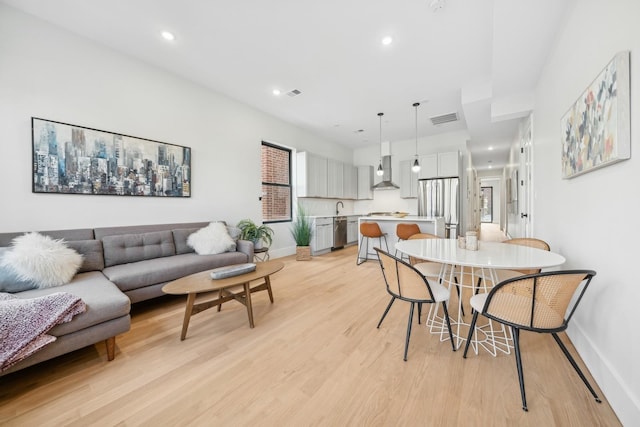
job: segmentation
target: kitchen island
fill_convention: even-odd
[[[364,222],[377,222],[382,232],[386,233],[386,237],[388,244],[390,253],[394,255],[395,249],[395,245],[398,241],[396,230],[397,225],[401,223],[414,223],[418,225],[422,233],[426,233],[433,234],[441,238],[445,238],[445,228],[444,217],[409,216],[399,217],[389,215],[379,216],[373,215],[358,218],[358,232],[360,229],[360,224]],[[374,252],[374,247],[379,245],[377,238],[369,239],[368,246],[369,252]],[[360,245],[363,238],[359,232],[358,243],[358,248],[360,251]],[[381,249],[386,249],[383,241]],[[362,253],[364,257],[364,248]]]

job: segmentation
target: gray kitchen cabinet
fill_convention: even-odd
[[[346,199],[357,199],[358,191],[358,171],[356,167],[351,164],[343,163],[343,197]]]
[[[458,151],[453,151],[420,156],[420,162],[421,168],[419,172],[419,179],[446,177],[457,177],[460,173],[460,160]]]
[[[327,159],[327,197],[332,198],[344,198],[344,190],[343,186],[344,178],[344,172],[343,163],[340,161],[332,159]]]
[[[307,152],[298,152],[296,155],[297,164],[296,165],[296,175],[297,197],[327,197],[327,159],[323,157]]]
[[[459,155],[457,150],[453,152],[438,153],[438,172],[440,177],[455,177],[459,176],[460,164],[460,160]]]
[[[421,158],[419,159],[421,168],[419,172],[419,179],[435,178],[439,176],[438,171],[438,154],[425,155],[419,157]]]
[[[412,171],[413,160],[406,160],[400,162],[400,198],[417,198],[418,188],[418,173]]]
[[[374,180],[373,175],[373,166],[367,165],[369,166],[358,166],[357,199],[360,200],[369,200],[373,199],[373,192],[372,188]]]
[[[330,250],[333,245],[333,217],[315,217],[313,223],[313,235],[310,243],[312,254],[315,255]]]
[[[357,243],[358,239],[359,232],[358,227],[358,216],[347,216],[347,244],[352,244]]]

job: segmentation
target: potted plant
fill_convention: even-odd
[[[298,205],[297,210],[297,214],[292,224],[291,232],[296,244],[296,260],[310,260],[311,256],[310,245],[313,229],[311,220],[306,214],[302,206]]]
[[[241,232],[240,239],[253,241],[254,245],[254,249],[259,249],[263,247],[263,241],[268,246],[272,245],[273,229],[263,224],[259,226],[249,219],[242,219],[237,225]]]

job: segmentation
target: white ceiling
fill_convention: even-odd
[[[1,0],[7,4],[93,40],[194,81],[338,143],[354,148],[380,142],[378,112],[384,112],[383,140],[395,141],[415,139],[415,111],[412,104],[418,100],[419,136],[427,136],[457,130],[468,130],[474,164],[478,170],[486,169],[490,159],[495,168],[503,167],[520,118],[533,108],[533,89],[570,0],[445,0],[443,9],[433,12],[430,0],[89,0]],[[432,126],[428,117],[457,111],[459,122]],[[176,34],[176,41],[167,42],[159,35],[164,29]],[[394,37],[391,45],[383,46],[380,39],[387,35]],[[284,94],[296,88],[303,93],[293,98]],[[276,97],[271,93],[277,87],[284,93]]]

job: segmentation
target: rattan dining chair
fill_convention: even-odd
[[[514,238],[500,242],[502,243],[523,246],[535,248],[547,251],[550,251],[550,247],[548,243],[540,239],[534,238]],[[525,269],[521,270],[497,269],[495,271],[496,279],[496,283],[499,283],[505,280],[528,274],[534,274],[539,273],[542,269]],[[477,281],[476,288],[474,294],[478,293],[482,283],[482,277],[479,277]]]
[[[436,281],[430,281],[411,265],[379,248],[374,248],[377,252],[387,292],[392,296],[377,326],[379,329],[396,298],[410,303],[410,307],[404,353],[404,362],[407,357],[415,305],[427,303],[434,304],[441,303],[453,351],[456,351],[455,347],[446,303],[450,293],[448,289]]]
[[[409,259],[410,263],[424,276],[431,279],[436,280],[441,284],[440,275],[442,272],[442,264],[437,262],[427,261],[410,256]],[[438,239],[439,237],[435,235],[427,233],[420,233],[410,236],[408,240],[421,239]],[[457,272],[455,269],[453,278],[456,284],[458,284]],[[455,286],[458,297],[460,299],[460,290],[458,286]],[[419,305],[419,320],[421,313],[421,305]],[[462,313],[464,317],[464,308],[461,304]]]
[[[477,320],[479,314],[500,323],[511,327],[521,394],[523,411],[528,411],[527,407],[520,346],[519,338],[520,330],[524,330],[542,333],[551,333],[560,348],[597,402],[602,402],[557,334],[565,330],[589,284],[596,273],[591,270],[568,270],[566,271],[547,272],[521,276],[500,282],[487,293],[475,295],[469,300],[475,311],[471,323],[463,355],[466,358]]]
[[[515,238],[503,241],[502,243],[530,247],[539,249],[547,251],[550,251],[550,247],[548,243],[540,239],[532,238]],[[538,273],[542,270],[538,269],[526,269],[524,270],[497,270],[498,280],[501,281],[521,275],[532,274]]]

